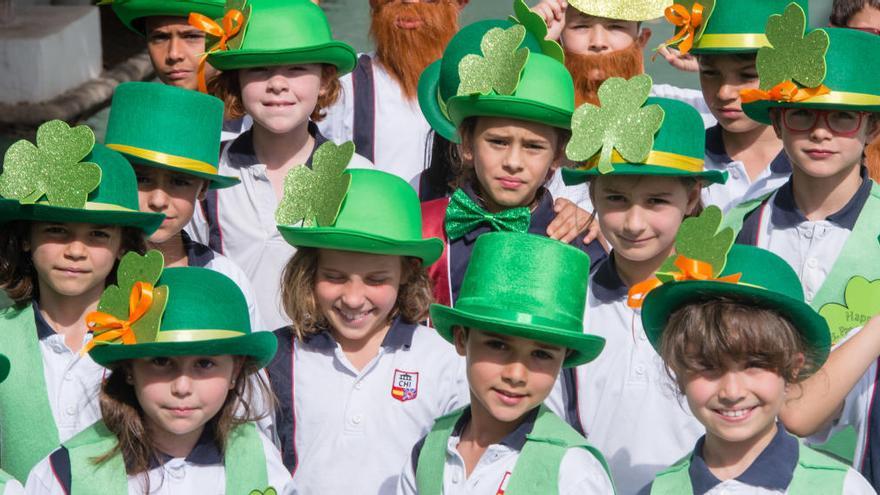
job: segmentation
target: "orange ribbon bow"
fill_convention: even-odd
[[[120,338],[124,344],[133,344],[137,343],[132,327],[139,319],[145,315],[152,305],[153,299],[153,285],[145,282],[136,282],[132,288],[129,300],[129,320],[121,320],[110,314],[97,311],[90,313],[86,316],[86,322],[89,329],[93,331],[95,337],[82,349],[81,354],[85,354],[94,347],[97,342],[110,342]]]
[[[759,101],[802,102],[818,96],[828,94],[832,91],[827,86],[821,85],[815,88],[802,88],[791,81],[785,81],[775,86],[768,91],[764,91],[759,89],[747,89],[741,91],[741,100],[743,104]]]
[[[677,255],[674,265],[682,271],[670,274],[675,281],[704,281],[711,280],[730,283],[738,283],[741,277],[741,273],[734,274],[719,278],[713,278],[713,268],[711,264],[681,255]],[[654,277],[634,285],[629,291],[627,303],[630,308],[641,308],[646,297],[652,290],[664,284],[659,278]]]
[[[219,38],[218,42],[208,49],[200,58],[197,75],[198,77],[198,90],[203,93],[207,93],[207,86],[205,76],[206,69],[205,65],[207,56],[211,53],[217,51],[224,51],[228,49],[227,44],[228,40],[238,34],[244,23],[244,15],[240,10],[234,9],[228,10],[222,19],[222,26],[209,17],[194,12],[189,15],[188,21],[190,25],[212,36]]]
[[[704,6],[696,1],[693,6],[690,12],[682,4],[674,4],[666,8],[664,14],[668,22],[681,28],[676,35],[664,44],[670,45],[680,41],[679,50],[682,54],[687,54],[692,48],[695,41],[696,32],[703,22],[703,18]]]

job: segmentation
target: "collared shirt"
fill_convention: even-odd
[[[780,422],[772,440],[745,471],[735,478],[721,481],[711,472],[705,461],[702,453],[705,437],[701,437],[694,448],[688,473],[693,489],[693,495],[761,495],[786,494],[793,479],[799,458],[799,442],[795,437],[787,433]],[[842,494],[851,495],[872,494],[876,493],[867,481],[850,467],[845,478]],[[650,495],[650,485],[639,494]]]
[[[20,482],[14,479],[10,479],[10,480],[6,482],[4,489],[1,495],[23,495],[26,493],[24,488]]]
[[[609,464],[619,495],[632,495],[652,480],[657,472],[676,462],[688,452],[704,430],[693,415],[668,374],[661,358],[648,341],[641,323],[640,311],[627,306],[628,288],[618,274],[613,255],[609,256],[594,268],[589,287],[585,332],[606,338],[605,348],[596,360],[576,368],[573,374],[564,374],[546,403],[558,414],[571,422],[572,410],[578,421],[572,426],[583,431],[589,442],[604,454]]]
[[[193,239],[228,257],[237,265],[242,268],[252,283],[260,316],[267,329],[275,329],[289,324],[289,319],[283,312],[280,298],[282,269],[296,251],[280,236],[275,218],[275,211],[279,203],[266,171],[266,165],[258,163],[254,148],[252,131],[246,131],[223,150],[220,159],[219,174],[241,178],[241,183],[225,189],[209,190],[205,208],[196,208],[191,223],[186,227]],[[348,166],[352,168],[370,168],[370,162],[356,154]],[[315,149],[327,140],[319,134],[315,125],[310,123],[310,131],[315,138]]]
[[[713,184],[702,189],[702,199],[704,206],[717,205],[724,213],[741,203],[757,199],[774,191],[787,182],[791,174],[791,165],[785,152],[781,151],[765,169],[752,182],[743,162],[731,158],[726,151],[722,136],[723,128],[718,124],[706,130],[706,140],[705,169],[710,170],[715,170],[728,173],[728,181],[724,184]]]
[[[530,466],[516,466],[517,461],[537,418],[538,408],[526,414],[519,426],[503,438],[499,443],[488,446],[471,473],[466,475],[466,464],[457,449],[461,435],[470,420],[470,408],[466,408],[448,440],[443,475],[443,495],[494,495],[503,494],[514,472],[514,468],[526,469]],[[614,490],[610,479],[600,463],[593,454],[582,448],[572,448],[567,450],[560,463],[558,477],[558,491],[559,495],[613,494]],[[424,442],[424,437],[413,449],[410,457],[404,465],[397,491],[397,495],[414,495],[418,493],[415,472]]]
[[[176,458],[166,455],[162,456],[162,464],[154,463],[146,474],[128,476],[128,494],[141,495],[145,493],[145,477],[149,476],[150,495],[171,495],[194,494],[219,495],[225,493],[226,487],[224,460],[223,455],[217,446],[210,431],[206,428],[191,452],[186,457]],[[29,476],[26,485],[26,493],[30,495],[68,495],[71,482],[71,466],[69,454],[66,448],[61,447],[34,467]],[[259,434],[267,464],[268,483],[279,493],[290,483],[290,476],[282,463],[277,449],[265,435]],[[269,487],[253,487],[259,490],[264,490]]]
[[[286,465],[294,472],[291,494],[391,494],[395,491],[402,466],[416,442],[429,431],[435,419],[469,402],[470,395],[466,380],[464,359],[435,330],[396,319],[392,324],[376,356],[359,371],[352,365],[339,345],[328,332],[311,335],[305,342],[295,341],[289,327],[275,331],[279,341],[279,350],[268,370],[272,386],[279,399],[276,421]]]
[[[224,143],[233,140],[243,133],[252,128],[253,124],[253,118],[249,115],[245,115],[240,118],[231,120],[224,120],[221,135],[221,142]]]
[[[787,261],[798,275],[803,286],[806,303],[810,303],[821,288],[849,237],[870,194],[873,183],[867,175],[867,169],[862,167],[862,183],[858,190],[842,209],[823,220],[809,221],[795,203],[792,181],[788,182],[778,190],[761,206],[746,218],[736,241],[743,244],[755,245],[775,253]]]

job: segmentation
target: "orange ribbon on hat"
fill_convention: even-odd
[[[668,22],[681,28],[675,36],[666,42],[665,45],[670,45],[680,41],[679,50],[682,54],[687,54],[693,46],[697,30],[703,22],[703,18],[704,6],[696,1],[689,12],[685,6],[678,4],[674,4],[666,8],[664,14]]]
[[[136,337],[132,328],[135,323],[148,312],[153,302],[153,285],[145,282],[136,282],[132,288],[129,300],[129,320],[121,320],[110,314],[97,311],[89,313],[86,317],[86,323],[89,329],[93,331],[94,335],[93,339],[82,349],[81,354],[85,354],[95,346],[97,342],[110,342],[121,338],[123,344],[137,344]]]
[[[675,281],[707,281],[709,280],[730,283],[739,283],[742,274],[738,273],[719,278],[713,278],[713,268],[711,264],[681,255],[677,255],[674,265],[682,271],[670,274]],[[627,302],[628,306],[632,308],[641,308],[646,297],[652,290],[664,284],[660,279],[654,277],[637,284],[632,287],[629,292]]]
[[[219,41],[207,50],[200,58],[197,75],[198,75],[198,90],[203,93],[207,93],[207,86],[205,78],[206,65],[206,59],[209,54],[216,51],[224,51],[228,49],[227,45],[227,41],[239,33],[245,21],[243,13],[235,8],[227,11],[222,20],[222,26],[212,19],[199,13],[190,13],[188,20],[190,25],[212,36],[219,38]]]
[[[785,81],[776,85],[768,91],[764,91],[759,89],[750,89],[742,90],[740,96],[743,104],[761,101],[802,102],[818,96],[826,95],[831,93],[831,89],[823,84],[815,88],[802,88],[791,81]]]

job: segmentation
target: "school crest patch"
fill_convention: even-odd
[[[403,402],[415,399],[418,394],[419,373],[406,371],[395,369],[392,384],[391,394],[393,398]]]
[[[510,481],[511,476],[511,472],[507,471],[504,475],[500,484],[497,490],[496,495],[505,495],[506,490]]]

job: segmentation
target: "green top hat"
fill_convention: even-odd
[[[569,0],[569,5],[583,13],[598,17],[631,21],[649,21],[663,16],[665,8],[671,4],[672,0]]]
[[[126,27],[141,35],[146,35],[143,19],[150,17],[169,16],[187,18],[191,12],[196,12],[211,18],[217,18],[223,16],[224,0],[111,0],[102,4],[110,3],[114,12]]]
[[[105,139],[107,147],[122,153],[131,163],[156,167],[186,174],[210,181],[211,188],[229,187],[240,182],[237,178],[218,175],[217,168],[220,152],[220,141],[224,107],[222,101],[212,96],[189,90],[162,84],[137,82],[119,84],[114,94]]]
[[[806,34],[806,18],[803,10],[795,3],[788,7],[783,15],[772,16],[767,25],[767,35],[771,45],[760,49],[756,58],[761,89],[743,91],[743,109],[749,118],[765,124],[771,124],[770,109],[776,107],[793,108],[833,109],[855,111],[880,112],[880,77],[880,57],[870,55],[880,53],[880,37],[857,30],[841,28],[816,29]]]
[[[586,363],[596,358],[604,348],[604,338],[583,333],[583,326],[590,259],[585,253],[569,245],[541,236],[520,233],[498,232],[481,235],[477,240],[462,283],[460,294],[454,308],[434,303],[430,309],[431,319],[439,334],[449,341],[453,342],[453,327],[459,326],[515,336],[564,347],[570,351],[562,366],[571,367]]]
[[[149,357],[199,355],[240,355],[253,357],[260,367],[267,365],[276,353],[277,341],[272,332],[252,332],[246,300],[236,283],[224,275],[212,270],[194,267],[163,269],[164,261],[159,251],[150,251],[144,257],[130,252],[121,261],[117,272],[118,284],[107,288],[101,298],[97,311],[88,315],[85,320],[95,336],[86,348],[95,362],[106,367],[121,360]],[[205,297],[205,289],[210,287],[210,297]]]
[[[279,231],[287,242],[296,247],[311,247],[380,254],[418,257],[427,265],[437,260],[444,249],[442,241],[436,238],[423,239],[420,202],[416,193],[408,183],[397,176],[376,170],[362,169],[345,170],[354,152],[354,146],[350,141],[339,147],[328,141],[315,152],[312,169],[302,166],[294,168],[285,179],[283,199],[276,212]]]
[[[95,142],[94,132],[84,125],[71,128],[59,119],[43,123],[37,130],[36,145],[26,140],[15,142],[6,152],[0,177],[0,220],[20,220],[81,223],[128,226],[139,228],[149,235],[159,227],[164,218],[164,214],[139,212],[137,181],[131,165],[121,154]]]
[[[333,39],[328,20],[320,7],[308,0],[227,0],[227,15],[236,10],[242,13],[244,21],[240,28],[228,41],[228,49],[213,51],[208,55],[207,61],[218,70],[225,70],[293,64],[324,63],[336,66],[339,76],[352,71],[356,64],[356,52],[347,44]]]
[[[573,135],[566,149],[567,157],[574,162],[587,162],[578,169],[562,169],[564,182],[569,185],[583,183],[591,177],[602,175],[643,175],[702,179],[707,183],[724,183],[727,177],[726,172],[704,170],[705,132],[703,120],[697,111],[689,105],[677,100],[648,96],[652,86],[651,76],[639,75],[627,81],[620,78],[609,78],[599,89],[598,96],[601,103],[599,107],[586,103],[575,111],[571,125]]]

